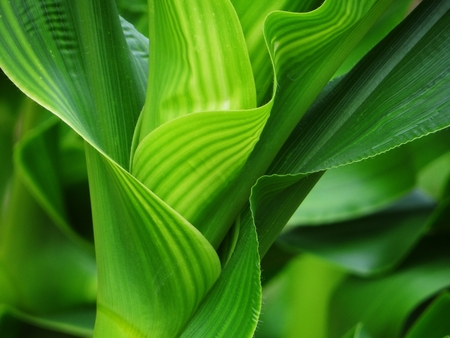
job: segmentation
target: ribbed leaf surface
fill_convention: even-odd
[[[109,155],[124,167],[128,167],[132,136],[138,115],[144,100],[143,77],[138,75],[141,64],[129,50],[113,2],[109,1],[98,1],[26,0],[24,1],[4,1],[0,3],[0,30],[2,34],[0,41],[0,53],[5,56],[1,58],[0,65],[6,74],[30,97],[57,115],[87,140]],[[117,143],[125,145],[117,148]],[[137,42],[130,45],[137,46]]]
[[[426,1],[400,25],[376,48],[370,52],[352,72],[343,79],[331,84],[297,126],[269,168],[269,173],[288,174],[315,172],[346,164],[379,154],[402,144],[446,127],[450,124],[448,84],[450,79],[448,70],[450,66],[446,52],[449,47],[450,35],[446,27],[450,18],[449,1]],[[285,202],[299,205],[304,194],[285,196]],[[276,214],[276,208],[287,209],[286,204],[279,207],[274,199],[272,210]],[[262,229],[268,223],[262,223],[257,227]],[[280,180],[279,175],[274,175],[272,180]],[[258,230],[258,233],[270,233],[265,230]],[[266,243],[265,239],[260,238],[261,243]],[[421,87],[416,81],[422,81]],[[420,80],[417,74],[422,74]],[[281,230],[284,224],[279,224]]]
[[[262,33],[264,28],[264,23],[266,18],[272,11],[279,10],[297,12],[306,12],[317,8],[324,0],[298,0],[292,1],[288,0],[264,1],[260,1],[256,2],[252,1],[232,0],[233,5],[238,15],[245,37],[249,54],[251,61],[258,99],[258,103],[261,104],[270,98],[271,94],[273,79],[273,70],[268,51],[266,47],[266,42]]]
[[[219,240],[214,237],[218,229],[205,227],[207,214],[202,211],[208,208],[210,204],[216,202],[222,192],[231,185],[250,154],[270,113],[271,103],[260,108],[246,111],[198,113],[179,118],[163,125],[152,132],[140,143],[135,153],[132,170],[132,174],[199,229],[211,242],[217,244]]]
[[[95,335],[101,337],[175,337],[220,274],[220,263],[214,250],[201,234],[196,229],[125,171],[90,148],[88,152],[88,165],[92,174],[91,185],[96,238],[103,238],[95,244],[99,269],[99,292],[97,305],[98,309]]]
[[[265,22],[264,33],[273,62],[276,82],[272,98],[273,106],[272,111],[260,138],[237,180],[222,198],[211,204],[205,212],[209,214],[207,227],[217,229],[217,237],[222,239],[225,234],[219,232],[228,228],[221,224],[232,224],[238,210],[247,202],[251,188],[265,171],[288,136],[323,87],[358,41],[389,5],[390,0],[384,0],[376,2],[371,1],[351,1],[339,2],[327,1],[318,10],[306,13],[271,12]],[[229,203],[222,203],[226,197]]]
[[[148,90],[139,133],[139,140],[143,139],[147,134],[160,125],[177,117],[196,112],[231,110],[252,108],[256,107],[256,96],[251,67],[242,31],[236,14],[231,4],[225,0],[204,1],[196,0],[194,1],[149,2],[150,36],[152,52],[150,56]]]
[[[450,3],[446,1],[434,1],[426,1],[361,61],[352,72],[321,97],[297,127],[272,165],[277,166],[285,172],[312,172],[346,164],[370,157],[420,137],[444,128],[450,124],[450,99],[448,93],[450,78],[450,66],[448,55],[450,48],[450,34],[446,28],[450,21]],[[289,159],[291,168],[283,167],[283,159]]]
[[[258,243],[254,225],[251,220],[243,220],[235,250],[229,261],[225,266],[218,280],[184,330],[181,337],[225,337],[251,337],[257,325],[262,301],[258,247]]]

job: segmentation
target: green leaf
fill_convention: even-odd
[[[265,1],[260,1],[256,2],[252,1],[232,0],[232,3],[239,17],[239,19],[245,38],[252,66],[258,100],[258,105],[261,105],[270,99],[273,81],[273,70],[272,65],[264,36],[262,33],[264,28],[264,22],[268,15],[273,11],[279,10],[295,12],[306,12],[315,9],[320,6],[324,0],[301,0],[291,1],[287,0]]]
[[[307,195],[323,174],[319,172],[305,177],[301,175],[267,176],[261,177],[252,189],[252,194],[250,200],[260,243],[259,247],[261,256],[264,256],[286,224],[291,216],[298,207],[298,205]]]
[[[0,228],[0,303],[5,303],[30,314],[41,315],[56,312],[62,309],[92,304],[96,297],[96,268],[93,255],[85,251],[68,239],[48,217],[26,189],[20,179],[16,175],[11,189],[7,211]]]
[[[378,210],[391,203],[412,190],[416,184],[411,156],[407,149],[399,148],[371,159],[342,167],[328,170],[308,195],[289,221],[288,226],[321,224],[335,222],[362,216]]]
[[[219,229],[227,229],[234,221],[236,213],[229,210],[240,210],[248,200],[249,192],[259,177],[263,175],[272,160],[294,127],[339,65],[358,41],[382,13],[390,0],[376,2],[368,1],[355,1],[339,2],[327,1],[318,10],[307,13],[272,12],[265,21],[265,36],[274,66],[276,81],[272,100],[274,107],[260,138],[237,180],[224,194],[208,207],[208,227],[215,227]],[[330,18],[342,18],[346,20],[330,20]],[[225,233],[220,234],[216,237],[223,238]],[[310,44],[312,38],[316,43]],[[226,199],[227,203],[222,202]]]
[[[381,153],[415,139],[447,127],[450,123],[450,98],[449,94],[450,64],[447,55],[450,48],[450,33],[446,28],[450,20],[450,2],[434,0],[424,2],[358,64],[348,75],[323,95],[299,124],[271,167],[281,169],[276,172],[314,172],[358,161]]]
[[[6,304],[19,310],[36,316],[40,316],[61,310],[91,304],[96,300],[96,269],[93,252],[86,251],[78,245],[79,241],[74,241],[67,236],[70,229],[63,231],[53,221],[26,188],[20,176],[16,171],[11,179],[11,185],[6,194],[3,216],[0,220],[0,304]],[[27,142],[33,143],[33,138],[38,136],[36,141],[40,142],[39,135],[49,127],[47,118],[52,116],[39,114],[34,110],[35,104],[27,101],[28,105],[20,116],[20,122],[17,135],[20,139],[16,152],[15,161]],[[57,188],[50,186],[49,196],[57,192]],[[16,167],[20,168],[22,164],[15,162]],[[43,166],[49,163],[44,161]],[[25,159],[27,155],[23,154]],[[30,154],[34,156],[39,154]]]
[[[137,30],[144,35],[148,37],[148,15],[147,0],[117,0],[116,2],[120,13],[128,22],[132,23]]]
[[[341,80],[333,81],[297,126],[271,165],[267,173],[303,175],[310,172],[316,172],[350,163],[374,156],[407,142],[446,127],[450,124],[448,85],[450,78],[447,71],[449,66],[446,50],[450,47],[450,33],[444,28],[450,18],[449,3],[445,1],[427,1],[411,15],[388,36],[380,45],[373,49],[351,73]],[[293,205],[299,205],[306,194],[302,193],[297,197],[293,194],[284,197]],[[260,243],[274,242],[275,237],[265,239],[260,237]],[[273,200],[272,212],[277,213],[277,201]],[[274,105],[272,116],[276,114],[278,106]],[[271,233],[266,230],[260,230],[258,225],[258,233]],[[274,185],[279,176],[273,176]],[[257,154],[259,150],[258,145],[253,154]],[[251,156],[247,164],[253,163]]]
[[[349,328],[362,321],[366,329],[374,337],[399,337],[409,315],[419,304],[428,299],[441,290],[450,286],[450,273],[448,267],[450,263],[448,244],[448,238],[444,236],[429,237],[422,242],[408,259],[395,273],[375,279],[365,279],[357,277],[349,277],[336,289],[330,310],[330,337],[339,337]]]
[[[251,67],[243,35],[238,18],[230,2],[221,0],[211,1],[182,1],[174,1],[164,4],[158,4],[152,1],[149,2],[151,53],[149,63],[150,68],[146,100],[138,133],[140,142],[153,130],[166,122],[178,117],[193,113],[205,111],[219,111],[256,108],[256,96]],[[209,28],[205,35],[205,27]]]
[[[154,51],[151,55],[147,101],[140,120],[139,131],[141,140],[134,154],[131,171],[134,176],[202,232],[205,237],[217,248],[229,227],[229,223],[223,229],[208,222],[211,205],[223,200],[222,195],[233,183],[254,147],[270,113],[271,102],[256,109],[248,109],[256,106],[255,89],[244,38],[236,15],[230,3],[225,1],[189,3],[179,1],[165,7],[150,3],[151,13],[151,38]],[[209,27],[208,34],[203,33],[205,24]],[[173,78],[181,79],[175,84]],[[182,39],[179,32],[185,32]]]
[[[3,203],[6,203],[8,189],[13,172],[13,163],[12,159],[13,147],[15,137],[14,132],[14,128],[17,122],[18,115],[17,112],[24,99],[24,95],[15,89],[15,87],[0,69],[0,85],[1,89],[0,94],[0,159],[1,163],[0,168],[0,219],[2,219],[4,211]]]
[[[18,333],[20,328],[20,324],[18,320],[12,316],[10,315],[8,307],[4,306],[5,305],[0,305],[0,331],[5,338],[14,338],[18,336]]]
[[[450,294],[447,292],[441,295],[431,304],[414,324],[405,336],[407,338],[419,338],[423,337],[436,338],[440,338],[450,333],[450,325],[448,318],[450,311]]]
[[[344,276],[343,272],[339,270],[330,264],[311,255],[306,254],[299,256],[290,262],[278,276],[265,285],[263,290],[264,300],[263,309],[261,315],[261,322],[256,333],[256,337],[286,337],[307,338],[311,337],[322,338],[327,338],[328,305],[333,291]]]
[[[257,109],[244,112],[217,112],[193,114],[176,119],[161,126],[148,135],[139,145],[135,153],[131,173],[139,180],[168,204],[198,228],[209,241],[216,246],[219,242],[216,233],[224,233],[215,226],[206,227],[206,220],[209,215],[202,210],[208,210],[209,205],[218,201],[222,192],[230,186],[240,171],[257,141],[270,112],[270,104]]]
[[[27,325],[58,332],[68,334],[79,337],[92,337],[95,317],[95,307],[89,307],[65,310],[52,314],[36,316],[28,314],[6,306],[4,306],[4,316],[9,317],[7,321],[15,322],[15,327],[21,327],[21,329],[15,329],[25,335],[23,328],[25,322]],[[11,329],[1,327],[2,324],[0,322],[0,332],[11,332]],[[28,331],[27,334],[31,334]],[[18,323],[20,320],[21,324]]]
[[[240,230],[236,247],[230,259],[225,266],[219,278],[183,332],[181,337],[205,337],[209,336],[220,337],[250,337],[255,330],[261,309],[262,298],[261,293],[260,271],[257,236],[253,222],[244,221]]]
[[[397,25],[407,16],[412,4],[416,0],[396,0],[391,5],[375,24],[368,32],[367,34],[356,47],[334,75],[336,77],[343,75],[353,68],[357,62],[381,40]]]
[[[220,262],[214,250],[202,235],[190,224],[117,164],[88,147],[87,153],[95,228],[96,246],[96,252],[99,271],[99,286],[95,335],[102,337],[148,337],[170,337],[178,334],[220,274]]]
[[[23,180],[41,206],[52,220],[66,236],[79,245],[89,251],[94,252],[92,243],[81,236],[75,230],[70,221],[64,191],[64,185],[62,181],[61,168],[62,163],[58,161],[61,153],[59,148],[60,134],[60,126],[55,123],[59,120],[31,101],[28,108],[24,110],[23,119],[34,120],[39,116],[47,113],[50,118],[43,123],[29,131],[17,145],[15,149],[15,163],[17,172],[19,172]],[[87,208],[84,212],[90,214],[90,208]]]
[[[1,2],[0,7],[0,31],[3,37],[0,41],[0,66],[12,81],[34,100],[58,116],[87,140],[109,155],[124,167],[128,167],[132,137],[139,112],[143,104],[145,92],[138,62],[135,56],[128,48],[115,6],[114,1],[97,1],[27,0],[19,2]]]
[[[381,272],[399,264],[429,228],[431,224],[430,217],[433,211],[434,203],[424,196],[414,195],[397,207],[393,207],[377,214],[343,222],[338,222],[324,226],[300,226],[284,233],[279,238],[279,242],[294,252],[309,252],[329,261],[347,270],[360,275],[367,275]]]

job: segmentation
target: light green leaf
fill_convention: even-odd
[[[248,158],[270,113],[271,103],[258,109],[236,112],[206,112],[189,115],[171,121],[154,130],[139,145],[136,151],[131,172],[134,176],[189,221],[196,226],[213,245],[217,246],[222,238],[216,235],[225,232],[207,223],[210,205],[218,202],[224,190],[230,187]]]
[[[266,42],[262,33],[264,28],[264,22],[266,18],[272,11],[279,10],[295,12],[306,12],[315,9],[320,6],[324,0],[298,0],[292,1],[286,0],[266,1],[260,1],[256,2],[252,1],[232,0],[232,3],[238,15],[246,41],[251,62],[258,100],[258,104],[261,105],[270,99],[271,95],[273,80],[273,70],[272,65],[268,51],[266,47]]]
[[[256,104],[254,83],[244,38],[235,12],[230,3],[221,0],[209,3],[201,1],[187,3],[182,1],[172,3],[166,7],[150,2],[151,19],[150,24],[151,40],[154,51],[151,55],[147,101],[141,116],[135,141],[136,148],[130,172],[139,180],[191,223],[196,226],[216,248],[231,224],[221,228],[207,222],[212,205],[223,200],[222,195],[233,183],[254,147],[270,113],[271,103],[253,110]],[[204,34],[204,24],[209,26],[208,34]],[[141,143],[136,144],[138,137]]]
[[[389,4],[390,0],[383,0],[375,3],[370,1],[353,1],[339,2],[327,1],[316,11],[305,13],[272,12],[265,21],[265,36],[274,66],[276,82],[272,99],[274,107],[258,142],[235,183],[217,201],[209,206],[208,228],[213,227],[224,230],[232,224],[236,216],[235,210],[240,210],[248,200],[251,188],[264,173],[272,160],[294,127],[342,61]],[[227,203],[222,202],[226,199]]]
[[[251,67],[242,31],[236,14],[230,2],[221,0],[209,1],[173,1],[169,3],[161,4],[152,1],[148,2],[150,21],[149,25],[152,50],[150,57],[147,96],[137,136],[141,142],[153,129],[177,117],[197,112],[247,109],[256,107],[256,96]],[[206,35],[204,27],[208,27]]]
[[[109,159],[97,153],[95,149],[88,148],[87,153],[93,209],[95,237],[101,239],[96,242],[96,252],[99,269],[99,286],[95,335],[101,337],[170,337],[178,334],[220,274],[220,262],[214,250],[206,240],[196,229],[129,174]]]
[[[243,220],[235,250],[225,266],[219,278],[195,314],[190,320],[180,337],[230,337],[243,338],[252,336],[258,322],[262,299],[261,293],[260,270],[257,238],[254,225],[251,221]]]

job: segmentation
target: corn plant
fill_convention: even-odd
[[[418,305],[449,286],[446,213],[448,209],[448,188],[434,199],[413,195],[402,209],[379,211],[412,190],[422,169],[449,153],[447,128],[450,124],[450,1],[425,0],[408,16],[411,0],[283,0],[254,2],[243,0],[140,1],[86,0],[5,0],[0,2],[0,66],[5,75],[1,77],[0,107],[2,163],[0,182],[2,205],[0,213],[0,331],[2,337],[66,335],[104,337],[246,337],[270,335],[262,322],[257,330],[263,305],[262,286],[296,253],[309,252],[338,266],[351,276],[339,286],[329,308],[344,314],[330,319],[330,336],[362,337],[366,333],[379,337],[407,335],[412,338],[431,330],[448,335],[442,319],[450,304],[447,293],[437,299],[425,317],[407,317]],[[384,292],[388,300],[399,286],[417,282],[417,288],[403,288],[408,300],[388,308],[378,320],[372,319],[378,308],[374,294]],[[352,186],[359,174],[367,175],[361,184]],[[303,273],[321,275],[314,266]],[[385,274],[375,281],[364,277]],[[440,170],[447,174],[448,160]],[[429,276],[416,282],[416,275]],[[440,174],[442,186],[447,176]]]

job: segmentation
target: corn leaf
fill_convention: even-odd
[[[22,179],[41,206],[52,220],[66,236],[79,245],[89,251],[94,252],[92,243],[81,236],[76,230],[69,217],[61,171],[61,163],[57,161],[60,155],[59,142],[54,142],[60,139],[59,133],[60,129],[56,122],[59,120],[55,118],[50,118],[26,134],[26,135],[16,147],[15,152],[15,162],[17,171],[21,174]],[[46,114],[50,117],[55,117],[41,110],[44,110],[31,101],[29,107],[26,111],[29,119],[37,119],[39,115]],[[88,208],[84,213],[90,213],[90,208]]]
[[[46,208],[42,206],[28,190],[23,182],[28,180],[19,174],[25,173],[18,158],[26,159],[30,155],[33,162],[39,154],[28,154],[23,150],[36,141],[38,149],[43,140],[40,136],[52,126],[53,121],[43,118],[35,109],[36,105],[29,102],[23,107],[17,136],[20,140],[15,149],[15,167],[19,169],[10,179],[11,183],[4,195],[4,213],[0,219],[0,303],[7,304],[15,311],[21,311],[37,318],[66,309],[93,304],[96,296],[96,268],[92,248],[90,252],[80,245],[82,241],[67,224],[56,224],[60,209],[65,207],[60,203],[55,205],[55,208]],[[51,185],[58,182],[49,180],[50,188],[44,192],[50,198],[58,194],[58,186]],[[42,153],[43,158],[42,167],[37,166],[36,173],[49,163],[45,160],[46,153]],[[36,189],[35,197],[42,192]],[[5,161],[11,160],[5,157]]]
[[[231,4],[227,1],[220,0],[212,1],[197,1],[187,3],[183,1],[174,1],[164,4],[149,2],[150,30],[150,38],[152,46],[149,63],[148,86],[145,106],[142,114],[137,137],[141,141],[155,128],[174,118],[197,112],[245,109],[256,107],[256,95],[250,62],[238,18]],[[205,35],[205,27],[209,28]]]
[[[252,1],[245,1],[231,0],[239,19],[245,38],[251,62],[258,100],[258,105],[262,105],[266,101],[270,100],[273,81],[273,70],[269,53],[266,47],[266,42],[263,34],[264,22],[267,17],[272,11],[307,12],[317,8],[323,3],[323,0],[303,0],[289,1],[285,0],[269,1],[260,1],[256,3]]]
[[[348,76],[337,83],[318,100],[298,126],[271,166],[282,168],[283,162],[297,163],[290,168],[284,167],[283,172],[309,172],[318,171],[358,161],[381,153],[420,137],[435,132],[448,126],[450,117],[450,102],[448,91],[450,79],[449,70],[450,64],[447,57],[450,46],[450,35],[446,27],[450,19],[450,2],[434,0],[424,2],[359,63]]]
[[[34,316],[6,306],[2,306],[0,313],[0,331],[14,334],[10,337],[19,337],[24,334],[31,335],[30,330],[24,329],[24,324],[37,328],[47,329],[47,330],[60,332],[61,335],[66,334],[78,337],[92,337],[95,317],[95,306],[76,309],[72,309],[58,312],[53,314],[47,315]]]
[[[180,337],[199,337],[203,336],[226,337],[250,337],[255,330],[261,309],[262,297],[261,293],[258,245],[255,227],[252,222],[243,220],[235,250],[223,270],[219,278],[196,313],[190,320]]]
[[[450,33],[444,28],[450,19],[450,4],[446,1],[426,1],[416,10],[363,59],[354,70],[341,80],[337,80],[328,87],[297,126],[269,168],[267,173],[275,173],[279,175],[271,177],[274,187],[281,174],[297,174],[301,177],[309,172],[316,172],[358,161],[381,153],[415,139],[447,127],[450,123],[450,99],[448,92],[450,77],[448,72],[449,64],[446,51],[450,46]],[[292,206],[291,210],[302,201],[306,192],[297,197],[293,194],[285,197],[284,210],[288,201]],[[263,223],[258,226],[258,233],[276,233],[276,230],[261,230],[269,224]],[[278,223],[269,225],[277,228],[279,233],[285,224]],[[276,238],[268,239],[259,238],[261,243],[272,243]],[[271,210],[276,213],[276,199]],[[416,84],[420,75],[421,87]]]
[[[58,116],[84,138],[109,155],[124,167],[128,168],[132,137],[139,112],[143,103],[145,92],[143,78],[139,73],[142,65],[128,47],[113,1],[81,1],[71,2],[56,0],[27,0],[19,2],[1,2],[0,7],[0,30],[2,34],[0,41],[1,60],[0,64],[5,74],[29,96],[37,102]],[[142,46],[132,42],[131,46]],[[124,146],[117,147],[118,142]]]
[[[220,262],[214,250],[202,235],[190,224],[117,164],[97,153],[95,149],[88,148],[88,164],[92,197],[95,237],[103,239],[96,242],[96,252],[99,271],[99,288],[97,302],[97,317],[95,331],[95,336],[122,337],[146,337],[150,335],[154,337],[176,336],[180,331],[220,274]]]
[[[97,149],[90,148],[87,154],[89,166],[95,226],[97,260],[99,267],[99,279],[98,312],[95,335],[117,336],[130,334],[157,335],[177,335],[220,273],[220,265],[217,256],[206,240],[185,220],[126,172],[121,169],[114,159],[125,167],[121,150],[110,149],[99,141],[98,130],[102,129],[103,121],[96,125],[75,129]],[[103,68],[103,73],[82,84],[92,88],[92,100],[84,100],[103,107],[108,106],[107,97],[122,98],[121,102],[129,106],[125,110],[123,106],[113,107],[115,113],[108,115],[116,121],[105,122],[108,126],[105,138],[107,144],[127,148],[131,141],[123,142],[114,135],[114,122],[118,126],[124,110],[134,111],[133,105],[120,95],[128,93],[112,88],[105,93],[102,84],[111,82],[111,69],[126,76],[130,76],[126,64],[120,71],[112,62]],[[260,287],[253,281],[258,280],[257,253],[253,248],[251,258],[250,288],[256,290],[242,296],[242,300],[251,299],[250,305],[257,308],[260,300]],[[66,114],[71,125],[76,127],[76,116],[83,116],[83,107],[74,105],[69,108],[53,105],[51,110],[61,117]],[[104,56],[104,49],[92,48],[87,59],[78,60],[79,65],[86,61],[91,66]],[[65,4],[58,5],[61,10],[57,14],[63,17],[77,17],[77,11]],[[108,23],[101,22],[102,18],[96,18],[101,32],[95,32],[94,36],[108,30]],[[44,92],[28,94],[33,97],[40,96],[44,97],[55,88],[44,88]],[[80,30],[87,33],[77,40],[82,47],[84,43],[83,39],[92,28],[82,26]],[[85,17],[92,16],[95,8],[82,8]],[[130,250],[129,244],[123,245],[125,237],[137,246],[136,250]],[[256,325],[256,318],[250,317],[249,331]],[[240,276],[233,273],[234,283],[241,282]],[[142,284],[141,276],[138,272],[142,273],[149,284]],[[96,151],[109,154],[113,159],[100,154]],[[17,18],[8,19],[19,25]],[[102,4],[108,13],[109,4]],[[161,225],[167,223],[173,226],[166,228]],[[138,61],[131,60],[131,64],[139,65]],[[66,79],[70,86],[73,79]],[[120,33],[112,36],[120,39]],[[117,54],[110,52],[119,58],[120,48]],[[81,101],[82,93],[76,97]],[[130,85],[130,91],[137,86]],[[143,41],[137,39],[138,46]],[[5,69],[12,66],[6,63]],[[131,224],[124,228],[123,224]],[[247,318],[244,314],[241,319]]]
[[[259,140],[236,181],[215,203],[211,203],[205,213],[209,214],[207,227],[214,227],[220,231],[226,231],[237,215],[232,210],[240,210],[248,200],[251,188],[266,169],[296,124],[343,60],[387,7],[391,1],[355,1],[339,2],[327,1],[316,11],[305,13],[271,12],[265,21],[264,33],[274,67],[275,86],[272,95],[273,109]],[[226,236],[224,232],[216,235],[220,239]],[[229,203],[222,203],[225,197]]]

